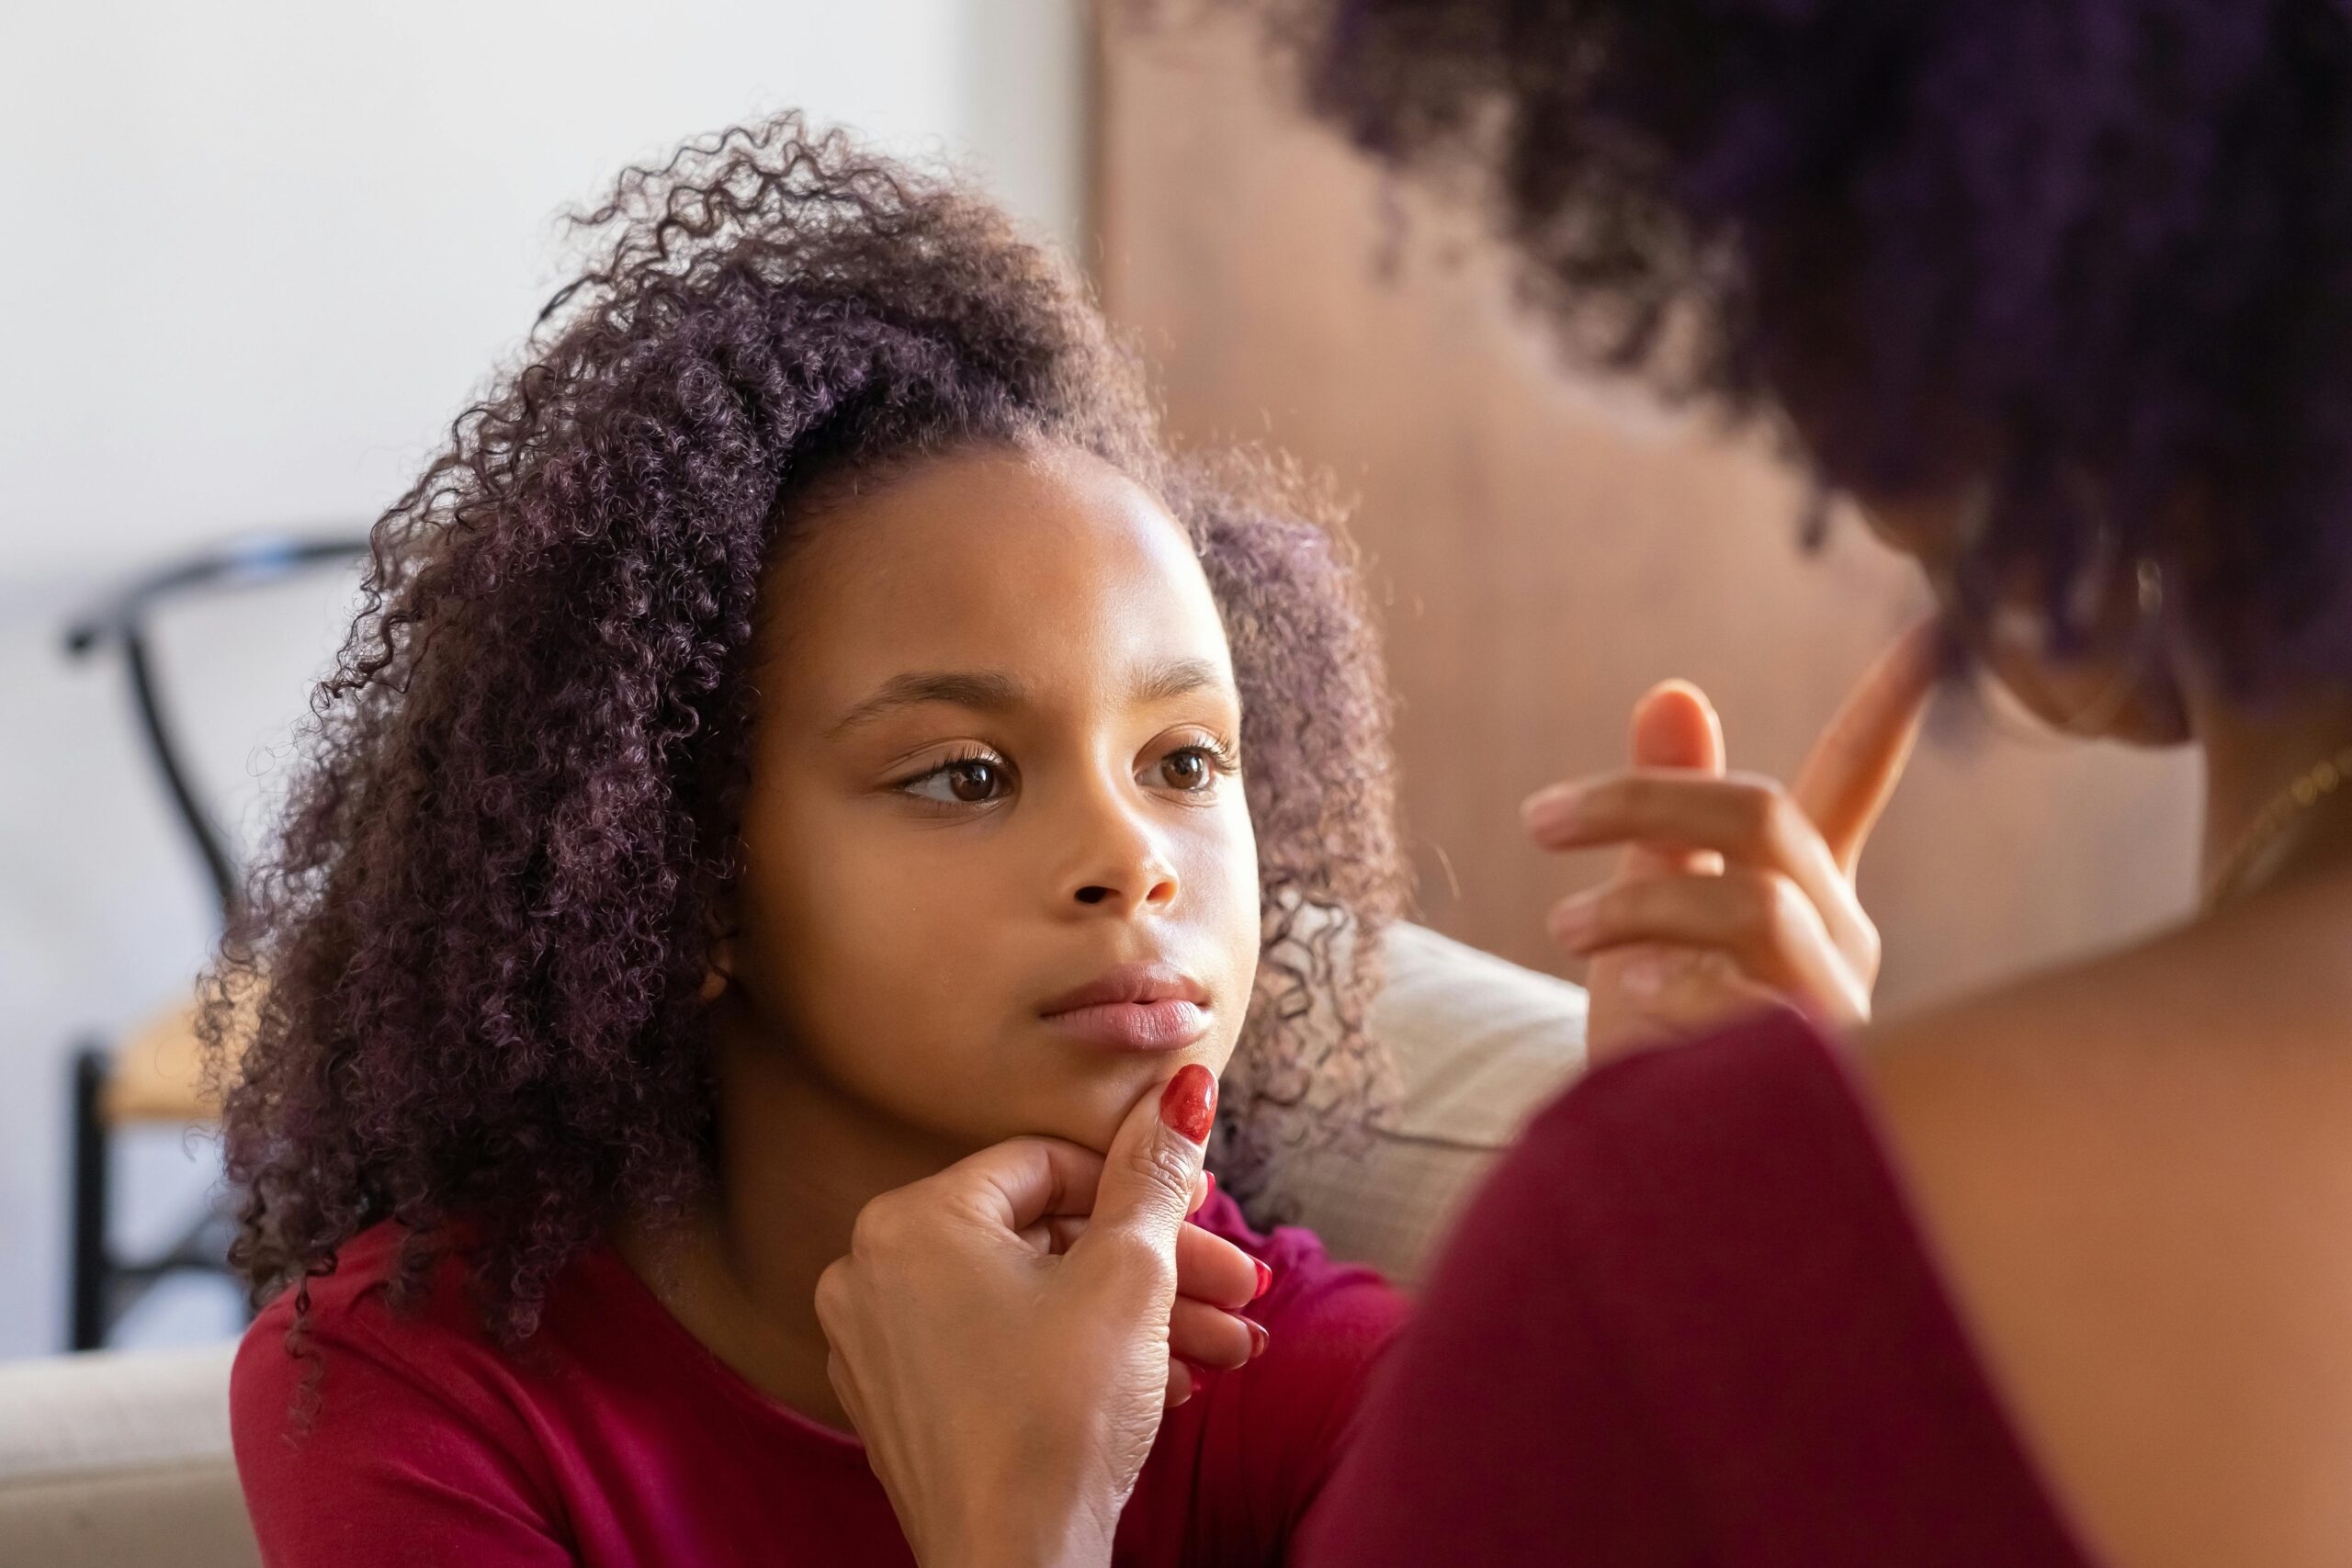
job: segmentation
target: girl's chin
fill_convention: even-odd
[[[1156,1100],[1167,1081],[1185,1064],[1197,1060],[1215,1070],[1223,1065],[1217,1057],[1189,1051],[1161,1055],[1136,1055],[1114,1063],[1098,1064],[1091,1073],[1069,1076],[1051,1092],[1040,1092],[1012,1110],[1003,1136],[1035,1135],[1057,1138],[1104,1154],[1125,1122],[1142,1099]]]

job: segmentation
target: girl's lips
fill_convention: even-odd
[[[1208,1010],[1195,1001],[1171,998],[1148,1001],[1095,1003],[1045,1015],[1045,1021],[1057,1030],[1089,1043],[1115,1049],[1143,1052],[1175,1051],[1196,1043],[1209,1030]]]

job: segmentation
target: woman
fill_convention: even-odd
[[[1953,633],[2053,728],[2139,744],[2195,745],[2205,762],[2204,897],[2190,919],[2132,947],[1842,1036],[1787,1012],[1602,1069],[1536,1121],[1465,1220],[1319,1514],[1309,1562],[2314,1565],[2352,1559],[2352,13],[2323,0],[1946,0],[1520,5],[1358,0],[1283,7],[1317,106],[1382,157],[1469,181],[1523,254],[1535,294],[1580,344],[1736,410],[1781,415],[1824,485],[1849,493],[1938,590]],[[1528,807],[1538,843],[1653,842],[1744,860],[1772,840],[1780,818],[1659,778],[1611,778],[1547,791]],[[1565,911],[1554,926],[1588,952],[1650,934],[1657,896],[1625,886]]]

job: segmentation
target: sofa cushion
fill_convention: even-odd
[[[193,1351],[93,1353],[0,1365],[0,1563],[42,1564],[46,1568],[119,1568],[153,1563],[182,1568],[255,1568],[259,1555],[243,1507],[230,1444],[227,1388],[232,1345]]]
[[[1361,1148],[1335,1146],[1285,1154],[1265,1193],[1280,1214],[1316,1230],[1333,1255],[1373,1265],[1407,1290],[1419,1283],[1430,1247],[1496,1156],[1583,1066],[1586,998],[1582,989],[1414,925],[1399,924],[1385,937],[1387,978],[1367,1018],[1370,1032],[1392,1057],[1399,1093],[1394,1112]]]

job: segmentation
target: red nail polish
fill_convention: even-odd
[[[1249,1331],[1251,1343],[1251,1356],[1253,1359],[1264,1353],[1270,1342],[1270,1334],[1261,1325],[1246,1317],[1238,1318]]]
[[[1204,1170],[1203,1174],[1204,1182],[1204,1207],[1209,1198],[1214,1196],[1216,1185],[1216,1179],[1213,1171]]]
[[[1256,1286],[1251,1298],[1253,1302],[1265,1296],[1272,1285],[1273,1274],[1267,1263],[1253,1258],[1252,1262],[1256,1271]]]
[[[1196,1063],[1185,1066],[1167,1085],[1160,1100],[1159,1114],[1163,1123],[1193,1143],[1205,1143],[1212,1127],[1217,1090],[1216,1077],[1204,1066]]]

